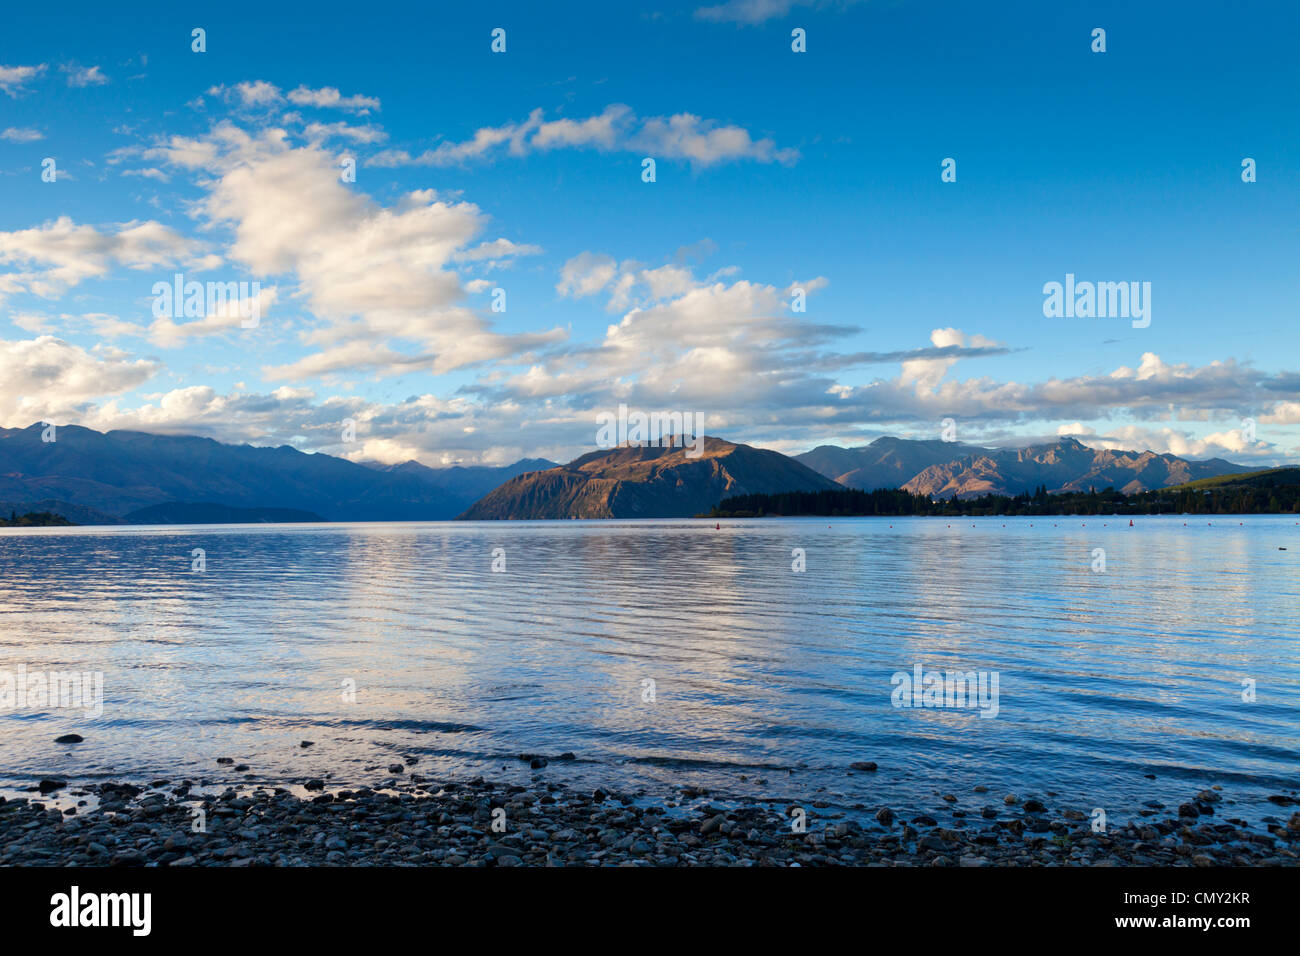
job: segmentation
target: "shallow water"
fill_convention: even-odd
[[[1221,784],[1235,814],[1252,820],[1281,811],[1263,798],[1300,787],[1300,528],[1294,516],[1121,518],[849,519],[694,521],[361,524],[0,530],[0,670],[103,672],[103,715],[34,705],[0,710],[0,787],[30,786],[37,778],[243,780],[217,757],[248,763],[252,779],[283,784],[325,774],[337,784],[375,783],[405,754],[421,758],[414,770],[432,777],[526,779],[533,774],[519,753],[576,754],[539,772],[544,779],[657,794],[679,784],[710,788],[715,794],[933,810],[950,791],[968,811],[1011,791],[1128,819],[1145,800],[1177,804],[1208,785]],[[987,719],[971,707],[894,707],[892,676],[916,667],[998,675],[997,715]],[[805,549],[806,571],[792,572],[794,548]],[[65,732],[84,735],[81,745],[55,745]],[[875,773],[850,772],[854,761],[875,761]],[[205,551],[206,570],[191,570],[195,548]],[[492,572],[495,548],[503,548],[505,571]],[[1255,680],[1255,701],[1242,700],[1245,679]],[[1105,572],[1093,571],[1097,548],[1105,550]]]

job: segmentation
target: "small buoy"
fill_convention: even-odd
[[[1134,524],[1131,518],[1129,524],[1129,527],[1133,527],[1134,525]]]
[[[719,524],[715,524],[715,530],[720,530],[720,522]]]

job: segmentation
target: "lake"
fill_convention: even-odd
[[[279,785],[327,775],[331,785],[375,784],[406,756],[432,779],[545,780],[663,796],[682,786],[708,788],[714,800],[745,796],[932,811],[949,792],[968,810],[1007,794],[1046,796],[1127,821],[1150,799],[1176,806],[1200,788],[1220,784],[1236,815],[1252,820],[1280,811],[1264,798],[1300,786],[1300,525],[1293,516],[1123,518],[923,518],[608,521],[0,529],[0,673],[102,673],[102,713],[12,700],[0,712],[0,788],[28,787],[44,775],[73,780],[246,779],[218,757],[249,765],[250,779]],[[972,675],[972,700],[949,694],[907,690],[918,669]],[[545,754],[550,765],[535,772],[519,754]],[[68,732],[85,737],[79,745],[53,743]]]

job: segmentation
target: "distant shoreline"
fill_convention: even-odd
[[[1300,515],[1300,469],[1281,469],[1277,471],[1205,480],[1181,486],[1129,494],[1113,489],[1049,493],[1045,486],[1016,496],[989,494],[966,499],[935,497],[892,487],[870,491],[851,489],[744,495],[726,498],[700,518],[818,517],[966,517],[979,516],[1022,517],[1202,515]]]
[[[977,513],[962,510],[924,515],[896,513],[848,514],[808,513],[801,514],[722,512],[683,516],[659,517],[420,519],[377,520],[367,519],[326,519],[281,521],[259,520],[231,521],[179,521],[142,524],[129,523],[80,523],[68,521],[22,521],[14,523],[0,519],[0,530],[56,528],[87,530],[145,530],[153,528],[237,528],[313,526],[343,527],[357,525],[377,526],[426,524],[470,526],[477,524],[505,525],[518,524],[617,524],[680,521],[704,525],[709,522],[730,521],[801,519],[851,520],[864,518],[901,519],[1030,518],[1068,519],[1072,518],[1125,519],[1142,517],[1170,519],[1192,517],[1284,518],[1295,517],[1300,524],[1300,515],[1284,512],[1237,513],[1233,512],[1195,512],[1151,514],[1131,512],[1126,513],[1036,512],[1031,514]]]

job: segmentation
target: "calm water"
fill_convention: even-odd
[[[545,779],[661,794],[686,784],[741,795],[930,810],[950,791],[970,810],[1009,791],[1059,799],[1127,819],[1145,799],[1176,803],[1217,782],[1247,819],[1278,812],[1263,797],[1300,786],[1300,527],[1292,517],[1122,519],[894,519],[683,522],[453,523],[0,530],[0,669],[102,671],[102,717],[47,706],[0,710],[0,786],[27,786],[39,777],[241,780],[218,756],[248,763],[254,779],[282,784],[328,773],[335,784],[376,783],[402,754],[421,757],[417,771],[433,777],[525,779],[533,774],[518,753],[577,754],[540,772]],[[968,708],[895,708],[890,675],[916,667],[998,673],[998,714],[991,720]],[[876,761],[875,774],[849,773],[850,762]],[[794,548],[805,549],[806,572],[791,571]],[[194,548],[206,551],[206,571],[191,571]],[[52,743],[70,731],[87,738],[75,747]],[[1241,699],[1246,678],[1257,681],[1255,702]],[[1092,571],[1096,548],[1105,549],[1105,573]],[[505,571],[491,571],[495,548],[504,549]]]

